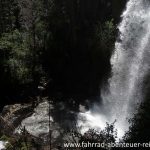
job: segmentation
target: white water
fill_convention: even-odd
[[[6,145],[8,142],[0,141],[0,150],[4,150]]]
[[[150,0],[129,0],[127,4],[126,9],[122,15],[122,21],[118,27],[120,32],[119,41],[116,40],[114,53],[111,58],[112,70],[112,75],[109,80],[108,91],[106,91],[106,88],[101,90],[102,104],[95,104],[88,112],[79,114],[79,118],[78,125],[82,127],[82,131],[84,132],[91,128],[104,129],[106,122],[112,123],[117,119],[116,126],[118,133],[118,137],[121,138],[126,130],[128,130],[128,119],[131,118],[136,111],[137,104],[141,102],[143,98],[142,87],[144,78],[150,69],[150,25]]]

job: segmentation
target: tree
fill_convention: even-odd
[[[100,130],[100,131],[94,129],[90,129],[86,132],[83,134],[79,133],[81,132],[77,130],[79,129],[77,129],[74,130],[68,134],[65,143],[80,143],[80,147],[81,146],[79,149],[87,150],[96,149],[105,150],[110,149],[109,145],[110,143],[114,143],[115,144],[117,136],[117,130],[115,128],[115,122],[111,124],[107,123],[106,122],[106,126],[104,130]],[[95,145],[93,144],[92,146],[92,143],[95,143]],[[96,146],[96,143],[100,143],[98,144]],[[89,146],[88,144],[89,142]]]
[[[27,44],[23,38],[26,35],[21,35],[23,34],[18,31],[19,30],[15,30],[9,33],[4,33],[0,40],[0,48],[3,52],[7,58],[4,58],[3,63],[2,61],[3,66],[7,66],[5,69],[6,72],[10,72],[11,78],[12,80],[17,81],[20,83],[25,83],[31,81],[31,68],[29,67],[30,65],[30,54],[29,50],[27,46]]]
[[[129,131],[125,134],[124,139],[125,142],[129,142],[134,143],[134,142],[139,143],[137,142],[142,143],[144,143],[149,142],[150,138],[150,128],[149,130],[150,122],[150,104],[149,97],[146,102],[142,103],[139,109],[137,114],[135,114],[135,116],[131,119],[129,120],[130,124],[130,126]]]

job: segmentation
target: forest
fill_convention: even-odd
[[[31,104],[30,110],[24,110],[19,112],[22,116],[12,125],[16,128],[20,121],[27,117],[43,100],[48,99],[48,102],[53,104],[54,109],[50,113],[54,115],[54,122],[64,121],[60,116],[67,116],[69,111],[80,112],[80,105],[84,105],[86,110],[96,101],[101,100],[101,88],[106,84],[111,75],[112,66],[110,60],[114,51],[115,43],[120,33],[117,27],[122,20],[121,15],[126,6],[127,0],[39,0],[0,0],[0,84],[0,112],[1,110],[0,119],[0,141],[10,141],[5,148],[9,150],[36,150],[56,149],[61,150],[66,149],[59,142],[54,142],[50,132],[50,140],[45,144],[44,142],[40,144],[39,139],[34,137],[31,141],[31,136],[24,128],[21,135],[13,135],[8,132],[12,129],[2,121],[9,122],[3,114],[11,113],[7,106],[12,106],[19,103],[21,108]],[[143,101],[138,109],[138,113],[134,115],[134,117],[129,119],[130,127],[120,142],[135,143],[149,143],[150,139],[150,111],[149,92],[150,88],[149,73],[147,73],[144,82],[143,92],[145,96]],[[72,139],[77,138],[80,142],[85,141],[105,143],[116,142],[116,137],[115,122],[111,124],[107,123],[105,129],[99,132],[95,129],[90,129],[86,134],[82,135],[75,130]],[[76,122],[76,115],[70,115],[71,119]],[[113,149],[135,149],[133,148],[110,148]],[[111,149],[106,146],[102,148],[94,148],[97,149]],[[79,148],[82,149],[92,149],[90,148]],[[65,109],[60,107],[64,105]],[[44,149],[41,145],[45,145]],[[49,108],[52,107],[50,103]]]

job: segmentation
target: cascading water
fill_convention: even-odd
[[[130,0],[127,4],[126,10],[122,13],[122,21],[118,27],[120,35],[119,34],[119,39],[115,44],[115,49],[114,53],[111,58],[112,70],[112,75],[109,80],[108,91],[101,89],[102,104],[95,104],[88,112],[84,113],[80,113],[79,116],[78,125],[82,127],[83,131],[87,131],[90,128],[97,128],[104,129],[106,122],[112,123],[117,119],[116,126],[118,133],[118,137],[122,137],[124,133],[128,128],[128,119],[132,117],[135,112],[138,103],[142,102],[143,95],[142,91],[143,81],[150,68],[150,58],[149,60],[150,52],[150,0]]]

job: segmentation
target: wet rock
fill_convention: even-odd
[[[23,105],[19,104],[16,104],[12,105],[8,105],[4,107],[2,113],[0,115],[0,125],[1,133],[5,134],[9,134],[11,135],[14,131],[16,127],[20,124],[22,120],[32,114],[32,108],[31,104],[25,104]]]
[[[60,131],[59,133],[60,128],[58,124],[53,120],[52,116],[49,116],[50,112],[49,109],[49,107],[51,111],[53,108],[53,106],[51,104],[49,105],[48,101],[43,101],[45,102],[41,102],[34,110],[32,115],[28,117],[23,120],[22,119],[21,126],[24,127],[25,127],[28,133],[36,137],[40,137],[41,138],[45,141],[48,141],[50,132],[53,140],[54,142],[54,139],[58,138],[59,135],[60,137]]]

